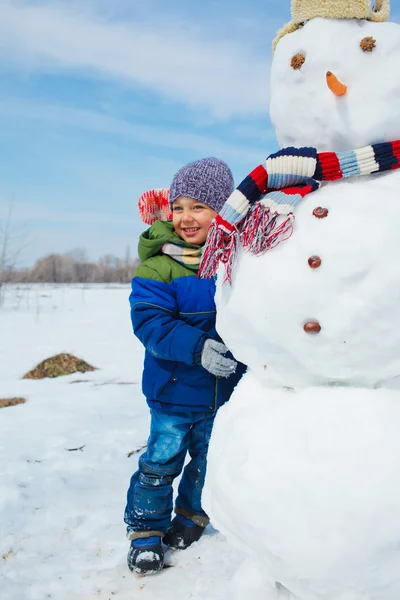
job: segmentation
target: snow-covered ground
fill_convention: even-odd
[[[243,561],[241,554],[229,547],[222,535],[210,528],[202,540],[186,551],[167,554],[167,563],[172,566],[156,576],[141,579],[130,573],[125,563],[128,546],[123,520],[126,491],[130,477],[136,468],[139,449],[145,445],[148,432],[148,411],[140,386],[143,352],[141,345],[131,333],[127,286],[100,287],[44,286],[8,287],[4,306],[0,308],[0,398],[23,396],[27,404],[0,409],[0,600],[128,600],[161,598],[165,600],[225,600],[236,598],[256,599],[251,593],[252,582],[258,577],[250,568],[235,579],[235,573]],[[99,368],[95,372],[39,381],[21,379],[24,374],[42,360],[61,351],[75,354]],[[263,600],[275,598],[275,592],[266,590]]]

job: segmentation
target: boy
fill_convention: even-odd
[[[201,495],[205,477],[208,446],[216,411],[229,397],[243,372],[243,365],[238,366],[222,343],[215,329],[214,281],[197,279],[202,249],[211,223],[234,188],[232,172],[224,162],[214,158],[207,158],[187,164],[175,175],[169,193],[173,221],[156,221],[141,237],[139,243],[140,265],[132,282],[131,315],[134,332],[146,348],[143,376],[143,391],[151,411],[151,424],[147,450],[140,458],[138,471],[133,475],[128,492],[125,520],[131,545],[128,557],[128,566],[133,571],[143,575],[158,572],[164,565],[163,542],[173,548],[183,549],[199,539],[209,521],[201,505]],[[184,469],[175,504],[175,518],[171,521],[173,492],[172,482]],[[183,470],[187,451],[191,459]]]

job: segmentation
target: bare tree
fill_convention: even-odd
[[[124,260],[110,254],[104,256],[97,262],[90,262],[86,257],[86,252],[82,251],[78,252],[74,251],[63,254],[50,254],[37,260],[32,269],[15,272],[12,281],[29,282],[70,283],[129,283],[139,262],[137,258],[131,259],[129,254],[127,253]]]
[[[5,284],[13,278],[13,274],[16,269],[19,256],[22,251],[25,247],[22,234],[15,229],[12,221],[14,205],[13,199],[8,203],[8,207],[4,218],[0,220],[0,307],[4,299],[4,292]]]
[[[8,209],[4,222],[0,220],[0,285],[4,280],[4,275],[7,268],[8,258],[10,239],[10,229],[12,213],[12,203],[10,203]]]
[[[80,264],[78,263],[83,264],[88,262],[88,258],[87,251],[85,248],[79,247],[77,247],[71,250],[72,251],[67,252],[65,256],[69,256],[72,260],[75,263]]]

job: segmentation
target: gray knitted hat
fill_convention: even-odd
[[[214,158],[206,158],[189,163],[178,171],[174,177],[170,188],[169,197],[169,201],[171,205],[179,196],[185,196],[203,203],[207,205],[217,212],[221,210],[224,204],[234,189],[234,181],[232,173],[227,164],[221,160]]]

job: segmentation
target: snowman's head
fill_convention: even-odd
[[[320,150],[341,151],[364,146],[369,144],[400,139],[400,25],[386,22],[380,23],[353,19],[347,20],[314,18],[296,31],[284,36],[278,43],[273,60],[271,80],[271,116],[280,146],[315,146]]]

